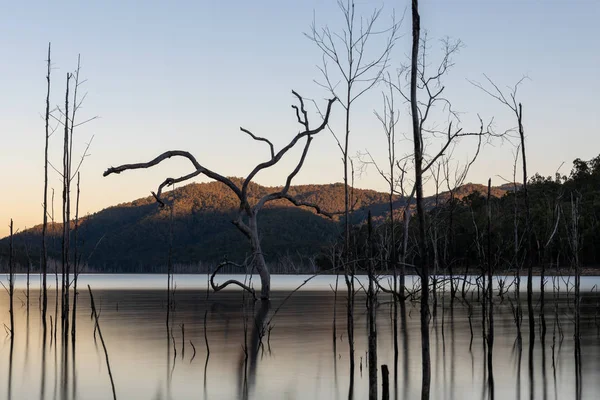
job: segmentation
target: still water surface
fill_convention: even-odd
[[[76,343],[65,351],[59,340],[43,344],[38,305],[37,276],[31,279],[30,310],[27,314],[23,275],[18,277],[15,304],[15,337],[13,347],[9,338],[0,338],[0,399],[111,399],[112,393],[101,340],[94,341],[94,324],[90,317],[90,299],[85,285],[91,284],[100,314],[100,325],[106,344],[118,399],[348,399],[349,371],[344,292],[337,293],[337,341],[333,341],[334,294],[328,285],[335,285],[335,276],[319,276],[286,300],[291,291],[308,277],[301,276],[274,276],[272,300],[269,305],[242,301],[242,292],[227,291],[206,296],[206,275],[175,275],[174,307],[168,331],[166,323],[166,275],[81,275],[78,301]],[[493,367],[496,399],[577,399],[571,301],[562,297],[557,305],[563,341],[559,335],[550,281],[546,295],[545,313],[547,332],[542,342],[537,327],[531,362],[525,314],[522,353],[515,345],[516,332],[509,300],[497,298],[495,309],[495,335]],[[468,306],[457,300],[452,309],[447,297],[439,299],[437,313],[431,322],[432,399],[488,399],[486,362],[482,339],[481,310],[475,306],[471,319],[474,335],[472,345]],[[399,311],[397,384],[394,378],[394,352],[390,297],[381,295],[378,311],[378,364],[388,364],[390,371],[391,399],[411,399],[420,397],[421,366],[420,333],[418,304],[407,303],[406,309]],[[582,338],[581,399],[597,399],[600,392],[600,316],[595,287],[600,278],[586,276],[582,281]],[[355,329],[356,352],[355,399],[367,398],[368,380],[366,361],[367,333],[364,300],[360,295],[356,302]],[[8,296],[0,295],[0,324],[9,324]],[[255,327],[261,319],[273,328],[259,341]],[[49,307],[54,321],[54,291],[50,289]],[[211,353],[207,363],[204,321],[206,313],[206,334]],[[535,321],[540,325],[538,302]],[[563,280],[563,297],[567,287]]]

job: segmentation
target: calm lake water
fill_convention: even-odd
[[[206,295],[206,275],[175,275],[175,307],[171,314],[170,331],[166,325],[166,275],[81,275],[79,283],[76,344],[64,351],[60,339],[43,344],[38,299],[39,278],[31,276],[30,313],[25,306],[24,277],[18,276],[15,303],[15,336],[12,351],[10,337],[0,338],[0,399],[111,399],[112,391],[101,341],[95,340],[87,283],[93,288],[118,399],[348,399],[349,372],[345,309],[346,292],[340,291],[337,298],[337,341],[333,342],[334,295],[329,285],[335,285],[335,276],[318,276],[285,301],[291,291],[305,280],[307,276],[274,276],[272,299],[269,305],[242,301],[242,292],[234,290]],[[515,345],[516,333],[509,299],[497,297],[495,307],[495,335],[493,367],[496,399],[576,399],[576,386],[581,385],[581,399],[598,399],[600,391],[600,308],[596,288],[600,277],[583,277],[582,282],[581,380],[576,380],[573,336],[572,299],[559,298],[558,317],[563,336],[561,340],[556,322],[551,280],[547,286],[545,314],[547,332],[543,342],[539,335],[539,302],[536,307],[536,339],[530,359],[526,312],[524,308],[522,353]],[[467,306],[457,299],[451,309],[448,296],[438,299],[437,314],[431,321],[432,399],[488,399],[486,362],[482,339],[481,308],[475,307],[472,314],[473,344]],[[378,312],[378,364],[389,365],[391,399],[412,399],[420,397],[421,367],[419,304],[407,303],[405,313],[399,312],[397,384],[394,380],[394,356],[390,297],[381,294]],[[357,399],[367,398],[368,390],[366,310],[364,298],[358,295],[355,314],[356,365],[354,394]],[[9,325],[8,296],[0,294],[0,324]],[[258,343],[255,326],[260,320],[271,321],[272,329]],[[49,309],[54,320],[54,288],[49,291]],[[562,280],[561,296],[565,296],[567,280]],[[210,354],[207,362],[205,327]]]

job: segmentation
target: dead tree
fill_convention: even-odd
[[[51,55],[51,44],[49,43],[48,47],[47,70],[46,80],[47,82],[45,124],[44,180],[43,211],[42,238],[41,261],[42,285],[42,321],[44,332],[44,341],[45,337],[47,322],[46,323],[47,304],[47,257],[46,236],[48,221],[48,148],[50,133],[50,91]]]
[[[492,278],[493,276],[493,269],[491,249],[491,225],[492,221],[491,202],[491,177],[488,181],[487,196],[486,200],[487,210],[487,242],[486,255],[488,279],[487,296],[489,310],[488,311],[488,322],[487,345],[487,350],[488,388],[490,392],[490,399],[494,398],[493,358],[494,333],[493,284]]]
[[[520,250],[521,246],[519,232],[519,212],[517,192],[518,190],[517,177],[517,167],[520,145],[518,145],[514,154],[513,173],[512,179],[513,195],[514,200],[513,205],[513,242],[514,247],[513,254],[513,267],[515,268],[514,281],[515,287],[514,291],[515,295],[514,319],[517,330],[517,345],[521,352],[522,342],[522,335],[521,331],[522,315],[520,291],[521,281],[520,273],[522,264],[522,261],[520,257]]]
[[[173,273],[173,265],[172,261],[173,247],[173,220],[174,210],[176,198],[174,196],[173,200],[169,206],[169,221],[168,244],[167,271],[167,301],[166,320],[166,324],[167,332],[169,332],[170,326],[170,314],[172,307],[173,303],[172,294],[174,290]]]
[[[400,265],[404,269],[408,244],[408,229],[411,213],[409,207],[415,194],[417,198],[416,210],[419,221],[418,236],[418,256],[417,271],[422,281],[421,300],[421,317],[423,341],[423,398],[429,398],[430,373],[428,329],[429,307],[429,272],[427,250],[426,230],[423,205],[423,175],[437,165],[438,169],[437,179],[439,188],[439,169],[444,166],[444,179],[450,188],[449,158],[459,138],[473,136],[478,139],[476,152],[463,169],[458,168],[454,178],[456,188],[464,181],[470,168],[478,156],[484,137],[501,137],[506,134],[496,134],[490,130],[491,123],[484,127],[483,120],[479,118],[480,128],[478,132],[467,132],[459,127],[460,121],[449,100],[443,96],[444,88],[441,81],[453,65],[453,57],[461,47],[461,41],[443,40],[442,58],[436,69],[432,72],[427,71],[429,67],[427,37],[420,38],[420,18],[418,10],[418,1],[412,1],[413,47],[410,65],[400,66],[397,83],[388,82],[410,105],[412,119],[414,152],[400,159],[414,160],[414,182],[404,210],[404,242]],[[429,122],[438,106],[448,113],[449,122],[446,130],[441,131]],[[406,198],[405,182],[407,172],[406,163],[395,162],[400,171],[399,178],[400,194]],[[423,144],[437,140],[440,144],[439,150],[429,153]],[[404,298],[403,270],[401,275],[400,294],[394,290],[395,297]],[[393,291],[380,286],[385,293]],[[406,85],[410,87],[410,93],[405,92]],[[437,243],[437,232],[432,242]],[[390,184],[389,177],[384,176]],[[436,246],[436,259],[438,259]]]
[[[9,309],[10,325],[11,347],[12,345],[12,339],[14,336],[14,281],[15,277],[14,272],[14,253],[13,230],[13,221],[11,218],[9,228],[9,283],[8,281],[9,286],[7,290],[9,297]]]
[[[531,217],[528,190],[527,162],[526,157],[522,104],[517,101],[517,94],[519,87],[526,78],[520,79],[506,94],[488,77],[484,75],[492,89],[485,88],[481,83],[475,82],[470,82],[475,86],[497,100],[502,104],[510,109],[516,120],[520,141],[520,145],[522,160],[522,190],[525,202],[525,230],[524,234],[525,244],[525,253],[524,258],[527,265],[528,278],[527,281],[527,294],[529,329],[529,339],[533,343],[535,339],[535,320],[533,306],[533,266]]]
[[[78,279],[81,266],[80,257],[78,253],[78,244],[79,222],[79,211],[80,189],[80,174],[78,171],[77,176],[76,203],[75,212],[74,239],[73,276],[74,274],[73,283],[73,299],[71,331],[72,343],[75,343],[76,337],[76,317],[78,293]]]
[[[58,270],[58,263],[54,262],[55,287],[55,297],[54,328],[52,334],[52,317],[50,317],[51,329],[51,341],[53,336],[56,343],[57,324],[58,318],[59,289]],[[54,214],[54,196],[55,192],[53,187],[52,189],[51,212],[51,219],[53,228],[55,223]]]
[[[65,102],[65,108],[64,112],[65,116],[64,130],[63,165],[62,177],[63,181],[62,208],[63,225],[62,246],[62,300],[61,327],[66,338],[68,326],[69,290],[68,286],[70,258],[69,253],[70,229],[70,156],[69,135],[70,131],[69,126],[69,84],[73,74],[67,73],[66,81]]]
[[[382,9],[376,9],[369,18],[357,20],[354,1],[350,0],[344,1],[338,0],[337,4],[341,11],[344,21],[342,32],[333,32],[326,26],[320,29],[316,28],[316,21],[311,26],[311,31],[304,35],[316,44],[322,53],[322,65],[317,67],[322,75],[323,82],[315,82],[339,100],[345,110],[343,136],[341,141],[332,129],[331,131],[341,151],[344,166],[345,204],[345,219],[344,226],[346,253],[348,250],[350,229],[349,218],[349,211],[351,207],[349,189],[349,150],[351,119],[351,111],[356,100],[380,82],[388,65],[392,50],[398,37],[398,32],[400,24],[393,20],[389,29],[377,30],[376,26],[380,17]],[[383,34],[387,34],[382,50],[371,58],[365,58],[365,52],[371,45],[372,39]],[[329,63],[333,63],[333,72],[329,67]],[[338,89],[338,81],[342,82]]]
[[[368,357],[369,379],[369,400],[378,400],[377,379],[377,371],[378,367],[377,356],[377,329],[376,325],[377,301],[377,295],[374,254],[373,231],[371,213],[369,210],[368,217],[368,228],[367,251],[368,260],[367,265],[368,281],[367,302],[368,324]]]
[[[399,83],[395,86],[399,92],[410,105],[412,119],[414,172],[415,176],[416,208],[418,220],[418,245],[419,251],[417,271],[421,281],[421,309],[422,367],[422,399],[429,399],[431,374],[429,334],[429,271],[425,219],[423,201],[423,176],[450,147],[455,142],[464,136],[493,136],[489,129],[485,130],[480,117],[480,132],[469,133],[458,127],[460,121],[449,100],[444,97],[444,87],[441,83],[441,79],[453,65],[452,58],[461,46],[461,41],[444,40],[442,57],[437,69],[429,74],[430,62],[428,58],[427,36],[421,37],[420,18],[417,0],[412,0],[412,47],[410,64],[399,69]],[[446,129],[442,131],[428,125],[435,107],[441,105],[448,112],[450,121]],[[432,139],[443,137],[440,150],[427,158],[425,135]],[[403,79],[409,79],[410,94],[405,94]]]
[[[25,254],[27,258],[26,279],[26,289],[25,293],[26,301],[26,309],[27,317],[29,317],[30,295],[30,278],[31,268],[33,264],[29,253],[29,248],[26,241],[25,243],[24,241],[24,246]]]
[[[410,78],[410,101],[413,132],[414,153],[416,200],[419,234],[418,238],[419,248],[419,257],[421,284],[421,329],[422,351],[422,386],[421,399],[429,400],[431,374],[429,340],[429,329],[428,318],[429,309],[428,305],[429,299],[429,273],[426,256],[425,224],[423,202],[423,185],[422,181],[423,171],[423,138],[421,130],[423,121],[419,121],[419,115],[417,94],[418,64],[420,40],[420,17],[418,7],[418,0],[412,0],[412,44]]]
[[[367,152],[368,160],[362,162],[366,165],[373,165],[381,177],[386,181],[388,188],[388,203],[390,216],[389,225],[389,241],[388,245],[389,261],[388,267],[392,267],[394,279],[393,285],[396,292],[397,290],[397,249],[395,233],[395,226],[394,203],[398,194],[402,196],[405,194],[398,191],[399,180],[395,172],[396,168],[400,168],[401,172],[405,171],[396,165],[401,161],[396,159],[396,127],[399,117],[395,104],[395,99],[393,87],[388,79],[386,83],[386,91],[382,93],[383,101],[383,113],[373,112],[381,124],[386,137],[387,151],[387,157],[386,170],[380,167],[368,151]],[[401,175],[400,181],[403,179]]]
[[[386,182],[388,186],[389,224],[389,233],[387,246],[388,260],[388,268],[392,268],[393,279],[391,291],[394,295],[399,292],[400,296],[395,296],[392,305],[392,320],[394,355],[394,382],[397,383],[398,361],[398,299],[404,302],[405,276],[404,259],[402,262],[400,274],[400,291],[398,287],[398,254],[396,240],[396,219],[394,213],[394,203],[398,195],[404,198],[403,181],[405,170],[400,167],[399,162],[396,158],[396,126],[398,122],[399,114],[396,110],[394,91],[389,79],[386,83],[386,91],[382,92],[383,102],[383,112],[374,111],[375,115],[381,124],[386,138],[388,154],[387,155],[387,171],[380,167],[371,154],[367,151],[368,160],[361,160],[365,166],[373,165],[379,174]],[[400,179],[396,176],[395,171],[396,167],[401,170]],[[405,208],[409,207],[410,201],[407,201]],[[398,191],[399,183],[401,192]]]
[[[258,228],[258,214],[267,203],[276,200],[286,200],[297,206],[303,206],[312,208],[318,213],[325,215],[331,215],[317,205],[296,199],[288,193],[292,181],[302,168],[314,136],[327,127],[332,106],[337,99],[333,98],[328,101],[325,114],[320,125],[314,128],[310,127],[308,115],[303,98],[293,90],[293,95],[299,100],[299,106],[293,105],[297,120],[303,129],[284,147],[276,153],[271,141],[265,138],[257,136],[246,128],[239,129],[254,140],[266,143],[269,148],[270,156],[268,160],[257,165],[240,184],[236,184],[230,179],[201,165],[190,152],[179,150],[166,151],[149,162],[122,165],[108,168],[103,175],[117,174],[127,170],[150,168],[172,157],[181,157],[187,159],[192,164],[194,171],[178,178],[167,178],[159,186],[157,191],[152,193],[159,204],[165,206],[161,196],[164,188],[193,178],[200,175],[204,175],[211,179],[226,185],[235,195],[239,201],[238,217],[232,222],[249,241],[252,249],[251,266],[256,269],[261,279],[261,299],[268,300],[270,295],[270,275],[261,246],[261,241]],[[285,184],[282,188],[266,195],[259,199],[255,204],[251,204],[248,193],[249,185],[257,174],[265,169],[275,166],[300,140],[305,140],[303,151],[295,168],[287,177]],[[212,283],[213,291],[219,291],[233,283],[252,293],[252,289],[239,281],[231,280],[220,285]]]
[[[455,284],[455,279],[453,266],[457,259],[447,259],[449,251],[454,257],[456,250],[454,235],[454,213],[456,206],[456,198],[455,196],[457,189],[463,185],[471,168],[478,157],[482,146],[482,136],[479,136],[475,154],[462,167],[459,162],[455,166],[453,175],[451,172],[452,166],[452,150],[448,156],[442,156],[441,161],[447,191],[449,195],[447,202],[449,206],[448,224],[446,248],[444,260],[444,264],[448,271],[450,282],[450,305],[453,306],[458,288],[458,283]]]
[[[542,255],[540,277],[540,297],[539,301],[540,307],[539,313],[541,329],[540,336],[543,348],[547,329],[546,325],[545,312],[545,282],[546,278],[545,273],[545,266],[546,258],[550,258],[553,256],[548,257],[550,245],[555,237],[558,230],[561,217],[561,210],[560,203],[563,193],[559,192],[553,200],[554,204],[549,207],[552,211],[552,215],[551,217],[554,222],[550,227],[550,233],[546,233],[548,237],[542,249]]]
[[[399,258],[400,272],[400,280],[398,290],[399,296],[399,300],[403,303],[407,297],[405,280],[406,276],[406,269],[409,251],[408,244],[409,246],[409,230],[412,213],[411,206],[415,196],[415,186],[413,182],[410,193],[407,192],[406,185],[407,176],[406,161],[404,165],[400,170],[401,171],[399,184],[401,196],[405,199],[405,204],[402,210],[402,227],[403,231],[402,238],[402,250]]]
[[[564,221],[568,224],[567,229],[567,235],[571,252],[571,263],[573,267],[575,276],[574,289],[574,351],[576,384],[576,398],[581,400],[581,299],[580,288],[581,266],[580,256],[581,248],[581,229],[580,225],[581,213],[581,206],[582,196],[576,190],[575,193],[571,193],[571,202],[570,200],[571,216],[570,221]]]
[[[322,65],[318,67],[323,80],[316,83],[340,100],[345,112],[344,118],[343,137],[341,138],[330,128],[341,152],[344,172],[344,250],[343,262],[345,267],[345,280],[348,292],[347,305],[347,325],[350,365],[350,397],[353,393],[354,373],[355,362],[354,357],[354,285],[355,263],[350,262],[350,229],[351,195],[350,174],[353,160],[349,157],[349,150],[351,126],[351,115],[355,102],[379,82],[388,66],[391,53],[397,39],[400,25],[393,19],[389,28],[378,30],[377,26],[383,9],[375,9],[368,18],[357,18],[354,0],[338,0],[337,4],[344,20],[341,32],[332,32],[328,26],[318,29],[314,20],[309,33],[304,35],[317,45],[322,54]],[[371,57],[366,52],[373,44],[373,39],[386,34],[381,50]],[[329,68],[330,62],[334,68]]]
[[[439,225],[441,225],[439,204],[440,206],[440,187],[446,177],[441,177],[442,163],[438,160],[431,170],[431,177],[435,185],[435,201],[433,210],[429,214],[429,221],[428,228],[431,245],[433,260],[432,295],[433,300],[432,309],[432,315],[435,320],[437,316],[438,295],[437,291],[439,276],[438,278],[440,260],[439,247],[440,236],[439,233]]]
[[[75,128],[79,127],[97,118],[97,115],[81,122],[76,122],[77,113],[85,100],[87,93],[79,98],[78,94],[80,87],[86,81],[80,79],[81,59],[78,55],[77,67],[74,73],[67,72],[64,109],[59,106],[56,110],[59,114],[59,118],[49,112],[48,116],[55,119],[64,128],[63,145],[63,158],[62,171],[57,170],[52,164],[48,164],[61,176],[63,189],[62,198],[62,247],[61,264],[62,268],[61,275],[62,280],[61,293],[61,323],[65,340],[68,338],[69,326],[69,310],[70,302],[69,297],[71,268],[72,264],[71,255],[71,245],[70,241],[71,231],[71,184],[81,167],[86,157],[93,138],[88,143],[77,165],[73,165],[73,148]],[[73,82],[73,91],[71,99],[71,82]]]

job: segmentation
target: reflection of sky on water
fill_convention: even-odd
[[[31,292],[31,309],[29,319],[21,300],[25,300],[21,285],[17,290],[11,391],[13,399],[58,398],[97,399],[111,398],[111,390],[100,340],[95,345],[86,282],[92,285],[119,399],[235,399],[243,393],[244,331],[244,311],[240,293],[231,291],[209,295],[207,333],[211,351],[204,390],[204,365],[206,355],[203,318],[206,305],[205,292],[185,290],[186,285],[205,285],[206,276],[177,276],[172,331],[177,351],[175,359],[171,339],[167,340],[165,321],[166,294],[164,290],[122,290],[118,288],[134,283],[147,287],[161,288],[167,284],[164,276],[148,275],[108,276],[81,277],[78,308],[77,337],[74,360],[71,347],[64,361],[59,332],[57,353],[53,342],[46,347],[44,391],[42,387],[43,362],[37,291]],[[256,371],[247,390],[251,399],[347,399],[349,369],[345,328],[345,294],[338,295],[337,352],[333,353],[332,338],[333,294],[329,291],[299,291],[273,317],[269,344],[266,337],[256,357]],[[453,311],[439,309],[435,320],[431,322],[432,399],[481,399],[484,395],[484,356],[481,337],[480,312],[476,309],[473,314],[474,342],[469,353],[470,332],[466,308],[457,300]],[[560,319],[564,335],[562,345],[556,342],[556,387],[552,362],[552,353],[554,306],[548,306],[546,312],[547,326],[545,379],[540,339],[536,338],[534,350],[534,375],[535,398],[574,398],[575,388],[571,313],[566,303],[560,303]],[[506,300],[495,307],[494,371],[496,399],[517,398],[518,354],[513,346],[516,335],[509,304]],[[399,326],[398,399],[419,398],[421,376],[419,318],[418,305],[410,304],[406,311],[406,335]],[[600,344],[594,319],[597,298],[586,297],[582,304],[583,398],[595,399],[600,385],[596,377],[600,371]],[[363,299],[356,299],[356,394],[359,399],[367,396],[366,341],[366,316]],[[393,346],[389,298],[382,296],[378,316],[378,363],[389,365],[392,399],[394,388]],[[7,388],[9,367],[10,339],[0,339],[0,388]],[[529,398],[528,357],[528,335],[525,331],[520,372],[522,398]],[[283,278],[275,277],[273,287],[296,287],[304,278],[288,276]],[[250,349],[254,316],[259,311],[260,303],[256,303],[253,310],[251,304],[246,304],[248,319],[248,345]],[[8,298],[4,294],[0,298],[0,323],[8,323]],[[274,292],[268,320],[289,292]],[[328,287],[333,277],[317,277],[314,285]],[[49,301],[49,310],[54,317],[54,296]],[[182,322],[185,329],[185,348],[182,352]],[[114,290],[100,290],[112,283]],[[190,340],[196,348],[196,357],[191,361],[194,352]],[[7,396],[8,392],[0,392],[0,399]],[[408,370],[404,371],[406,351]],[[37,286],[37,277],[31,283]]]
[[[89,284],[94,289],[100,289],[115,290],[119,289],[132,290],[152,289],[163,290],[166,286],[166,276],[159,274],[79,274],[79,284],[83,289]],[[335,284],[335,276],[329,275],[271,275],[271,287],[277,290],[293,290],[308,279],[303,289],[314,291],[330,291]],[[205,290],[208,282],[208,275],[198,274],[176,274],[175,283],[177,289],[188,289]],[[552,277],[546,277],[546,286],[550,291],[555,283],[564,292],[568,285],[572,290],[574,277],[556,277],[554,282]],[[600,276],[586,276],[581,278],[581,289],[582,293],[600,288]],[[504,289],[509,288],[514,279],[512,275],[494,277],[494,287],[499,288],[499,281],[503,281]],[[16,290],[26,290],[26,274],[16,274],[15,285]],[[407,289],[419,285],[419,280],[417,276],[406,276]],[[30,288],[41,286],[39,275],[32,274],[30,278]],[[236,279],[243,281],[250,277],[242,275],[223,275],[222,279]],[[540,276],[533,276],[533,291],[539,291],[540,283]],[[48,274],[48,288],[54,287],[55,281],[54,275]],[[467,279],[475,289],[477,275],[468,275]],[[251,281],[256,286],[260,287],[260,277],[252,274]],[[526,276],[521,276],[521,291],[526,292]],[[367,285],[367,276],[360,275],[356,277],[363,285]],[[392,278],[382,275],[381,280],[384,285]],[[0,281],[7,284],[7,276],[0,275]],[[339,285],[339,290],[346,290],[342,279]],[[239,290],[234,286],[230,286],[224,290]],[[219,282],[219,276],[215,280]]]

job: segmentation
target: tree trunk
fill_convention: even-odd
[[[494,324],[493,313],[493,288],[492,273],[491,244],[491,223],[492,219],[491,212],[491,179],[488,180],[487,203],[487,248],[488,286],[487,291],[489,307],[488,318],[488,332],[487,337],[488,353],[487,357],[488,375],[488,389],[490,394],[489,398],[494,400],[494,388],[493,365]]]
[[[347,98],[346,103],[347,105],[345,119],[345,141],[343,154],[344,172],[344,189],[345,199],[344,203],[345,207],[344,212],[344,245],[345,277],[347,288],[347,327],[350,367],[349,398],[353,397],[355,361],[354,336],[354,317],[353,313],[354,305],[354,278],[355,274],[354,263],[350,261],[350,205],[348,175],[348,152],[350,128],[350,115],[352,83],[348,81],[347,90]],[[350,69],[353,65],[350,61]],[[352,36],[349,40],[352,41]]]
[[[76,205],[75,218],[74,241],[74,267],[73,272],[74,276],[72,317],[71,318],[72,322],[71,327],[72,342],[74,345],[76,338],[76,319],[77,305],[78,293],[77,288],[79,271],[78,254],[78,240],[79,218],[79,210],[80,188],[80,175],[81,174],[77,173],[77,186]]]
[[[451,286],[450,287],[450,305],[452,309],[456,295],[458,282],[455,285],[453,266],[454,257],[456,253],[455,243],[454,236],[454,210],[455,206],[454,195],[453,189],[450,193],[449,225],[448,232],[449,232],[448,239],[450,241],[450,245],[452,257],[448,263],[448,267],[450,279]]]
[[[47,69],[47,74],[46,78],[47,82],[46,110],[45,119],[45,132],[44,179],[43,212],[42,239],[41,262],[42,284],[42,322],[44,333],[44,341],[45,337],[47,324],[46,320],[47,308],[47,258],[46,235],[48,219],[48,146],[50,131],[49,123],[50,115],[50,81],[51,63],[50,58],[51,46],[49,42],[48,50]]]
[[[388,367],[385,364],[381,366],[382,374],[382,400],[389,400],[389,371]]]
[[[69,84],[71,75],[67,72],[66,90],[65,95],[65,123],[64,138],[63,161],[63,210],[63,226],[62,249],[62,301],[61,324],[65,338],[67,337],[68,323],[69,295],[69,267],[70,257],[69,250],[70,228],[70,178],[69,127]]]
[[[8,291],[9,295],[9,307],[10,325],[11,345],[12,347],[12,339],[14,336],[14,262],[13,227],[13,221],[11,218],[10,223],[9,254],[9,287]]]
[[[375,278],[373,254],[372,229],[371,213],[369,210],[368,219],[368,253],[369,257],[368,264],[368,291],[367,295],[368,313],[368,352],[369,374],[369,400],[377,400],[378,396],[377,379],[377,371],[378,367],[377,356],[377,341],[376,318],[376,304],[377,302],[375,288]]]
[[[515,273],[515,321],[517,329],[517,344],[521,352],[522,341],[521,324],[522,321],[521,298],[520,294],[521,278],[520,274],[521,270],[521,263],[519,259],[519,245],[518,222],[518,200],[517,195],[516,172],[516,163],[515,166],[515,173],[513,185],[514,191],[514,262],[516,270]]]
[[[392,298],[393,301],[392,308],[393,315],[392,320],[393,327],[392,328],[394,355],[394,381],[397,382],[398,374],[398,359],[399,355],[398,342],[398,300],[396,296],[398,292],[397,260],[397,250],[395,236],[395,222],[393,206],[393,183],[390,186],[389,202],[390,212],[390,239],[391,265],[393,269],[393,289],[394,295]],[[394,167],[393,162],[390,162],[390,182],[394,182],[393,171]],[[390,144],[391,147],[394,144]]]
[[[519,131],[521,143],[523,170],[523,191],[525,200],[526,216],[526,259],[528,271],[527,290],[528,315],[529,323],[529,336],[532,347],[535,340],[535,320],[533,306],[533,288],[532,284],[533,276],[533,262],[531,240],[531,228],[530,207],[527,186],[527,168],[525,144],[524,131],[522,120],[522,106],[520,103],[519,105],[517,113]]]
[[[269,301],[270,293],[270,273],[266,264],[264,256],[262,252],[258,230],[257,219],[257,213],[253,212],[249,216],[250,237],[253,255],[252,265],[256,268],[261,280],[261,300]]]
[[[400,301],[404,302],[406,293],[405,286],[407,253],[408,249],[409,235],[409,228],[411,215],[411,211],[409,209],[409,204],[407,204],[404,209],[404,213],[403,228],[404,228],[403,235],[402,255],[400,267],[400,279],[399,285]]]
[[[417,92],[418,55],[420,40],[420,18],[418,8],[418,0],[412,0],[412,35],[411,80],[410,84],[411,92],[411,113],[413,129],[415,172],[416,203],[419,226],[419,257],[421,285],[421,305],[420,314],[422,349],[422,389],[421,396],[422,400],[427,400],[430,396],[430,383],[431,379],[429,327],[429,274],[427,256],[425,229],[425,223],[423,203],[422,166],[423,157],[422,150],[422,137],[419,119]]]

